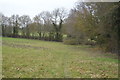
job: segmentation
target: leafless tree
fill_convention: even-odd
[[[24,36],[25,36],[25,35],[29,37],[30,35],[30,34],[29,30],[28,25],[31,24],[32,21],[31,20],[29,16],[28,15],[24,15],[20,17],[20,23],[22,28],[22,32]]]
[[[66,17],[67,16],[66,11],[64,8],[57,8],[59,9],[55,9],[52,13],[52,21],[54,28],[54,29],[56,33],[55,37],[57,41],[61,41],[62,39],[61,29],[62,29],[64,21]]]

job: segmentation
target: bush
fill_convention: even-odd
[[[87,39],[89,40],[85,40],[84,43],[85,45],[89,45],[94,46],[96,45],[96,41],[95,40]]]
[[[78,40],[75,38],[64,38],[63,41],[64,44],[72,45],[76,45],[80,44]]]

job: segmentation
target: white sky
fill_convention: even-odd
[[[0,12],[4,14],[6,16],[11,16],[13,14],[17,14],[22,15],[26,14],[30,16],[31,18],[43,11],[51,11],[55,9],[55,8],[59,8],[63,7],[69,10],[74,7],[75,2],[79,1],[77,0],[0,0]]]

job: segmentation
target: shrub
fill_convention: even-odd
[[[77,45],[81,43],[75,38],[64,38],[63,41],[64,44],[73,45]]]

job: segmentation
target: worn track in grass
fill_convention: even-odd
[[[118,76],[118,61],[116,57],[118,57],[116,55],[108,53],[102,53],[98,51],[93,51],[87,46],[81,45],[77,46],[69,45],[64,45],[63,43],[57,42],[52,42],[36,40],[21,39],[15,38],[3,38],[3,43],[2,47],[3,55],[3,77],[8,78],[51,78],[94,78],[117,78]]]

